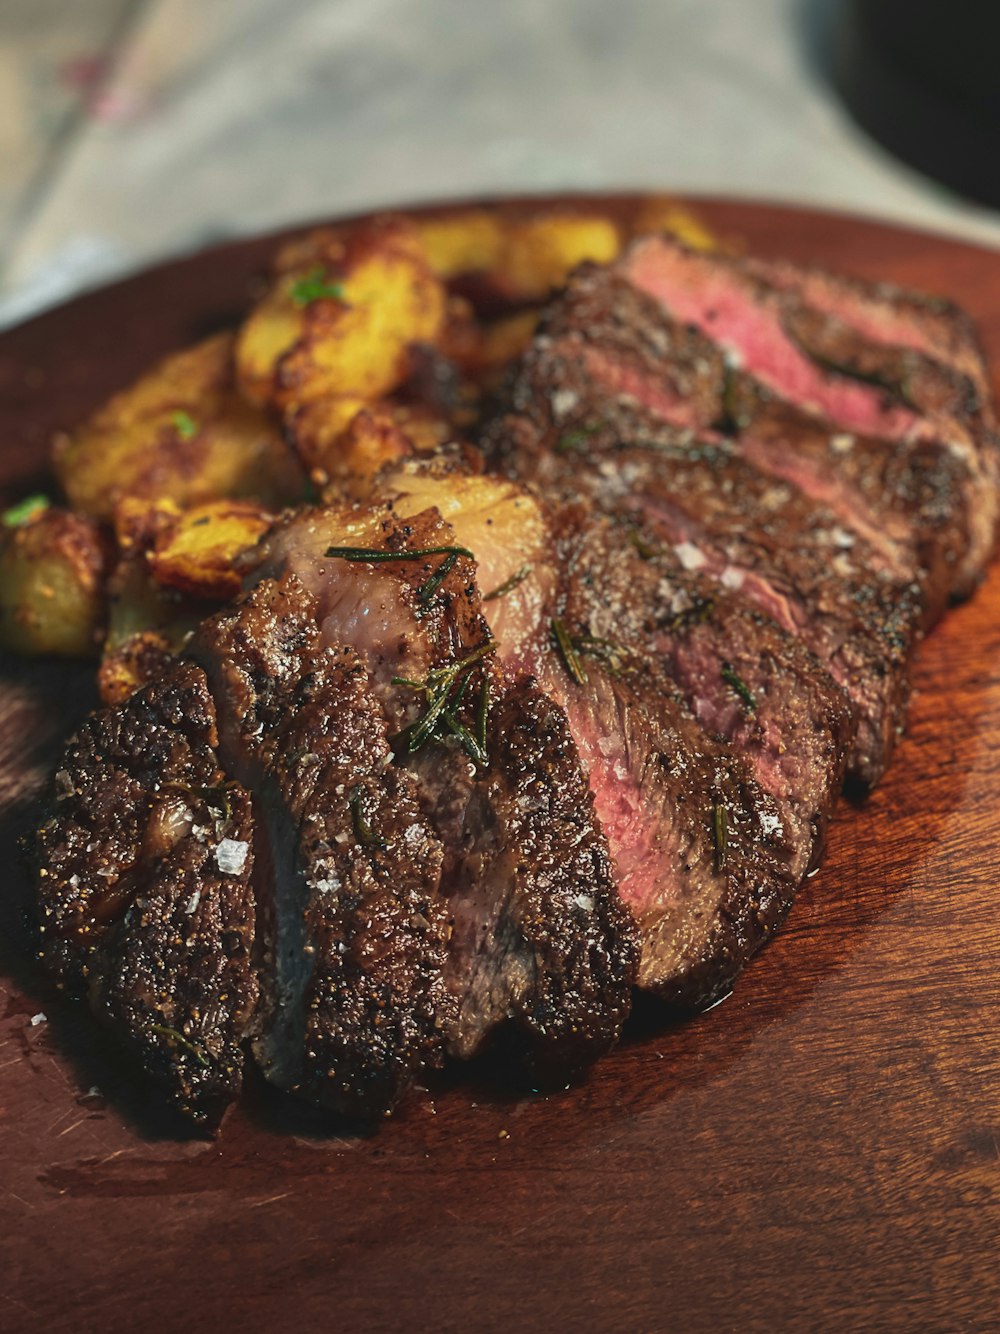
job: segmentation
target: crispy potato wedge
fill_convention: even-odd
[[[382,400],[370,404],[358,399],[338,399],[307,404],[289,418],[288,432],[313,482],[323,489],[326,497],[361,499],[369,495],[372,476],[389,463],[419,453],[430,452],[445,442],[451,433],[449,422],[425,408]]]
[[[506,228],[504,220],[497,212],[484,209],[471,209],[439,218],[417,219],[416,224],[432,269],[438,277],[447,280],[461,275],[487,271],[499,267],[506,240]]]
[[[690,209],[680,205],[668,196],[652,196],[641,202],[631,221],[629,231],[631,237],[660,232],[667,232],[692,249],[701,250],[715,250],[721,248],[719,240]]]
[[[176,589],[198,599],[225,600],[240,591],[244,572],[238,563],[240,557],[254,546],[273,523],[273,515],[251,501],[214,501],[179,514],[172,525],[160,527],[145,558],[153,578],[161,586]]]
[[[57,508],[41,508],[21,523],[0,529],[0,645],[24,655],[97,656],[105,619],[104,581],[108,565],[108,547],[96,524],[85,516]]]
[[[493,281],[508,300],[519,303],[538,301],[563,284],[571,271],[585,260],[608,264],[620,254],[622,239],[618,226],[608,217],[598,214],[549,212],[536,215],[509,224]]]
[[[147,501],[167,498],[183,506],[222,497],[253,497],[276,507],[300,494],[303,481],[299,467],[274,426],[236,393],[233,375],[233,335],[221,334],[167,358],[128,389],[114,396],[79,430],[58,440],[54,453],[55,472],[74,509],[108,521],[121,498],[137,497]]]
[[[433,343],[440,335],[445,322],[446,293],[431,269],[414,225],[387,217],[359,230],[346,242],[330,238],[326,249],[313,239],[312,251],[304,244],[297,253],[314,255],[308,266],[281,271],[268,293],[250,314],[239,332],[236,353],[238,372],[245,394],[258,404],[272,404],[283,409],[324,398],[356,397],[369,400],[385,395],[405,380],[409,369],[408,349],[416,343]]]

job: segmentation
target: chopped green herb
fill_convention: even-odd
[[[417,589],[418,601],[425,604],[430,602],[454,567],[460,555],[474,559],[473,553],[466,548],[457,546],[443,546],[409,551],[405,550],[396,552],[383,549],[377,549],[330,546],[325,553],[326,557],[339,558],[358,563],[380,563],[416,560],[435,555],[444,555],[445,559],[435,571]]]
[[[0,517],[3,525],[7,527],[19,527],[29,522],[49,508],[51,502],[44,495],[36,494],[24,499],[8,509]]]
[[[414,753],[438,734],[441,726],[457,737],[466,751],[477,764],[486,764],[485,728],[477,739],[457,718],[457,711],[465,695],[471,674],[467,669],[495,650],[495,641],[490,640],[466,656],[454,662],[432,670],[423,682],[400,677],[392,678],[392,683],[423,692],[428,703],[423,714],[410,726],[391,740],[392,746],[403,745],[408,753]]]
[[[485,756],[487,748],[487,727],[490,704],[490,681],[489,676],[484,674],[482,680],[476,715],[476,739],[479,746]]]
[[[342,302],[344,295],[342,283],[328,281],[323,266],[315,266],[302,278],[293,283],[290,289],[291,299],[296,306],[304,307],[319,299],[334,299]]]
[[[195,436],[198,430],[197,422],[185,411],[177,410],[171,413],[171,422],[178,435],[185,440],[190,440]]]
[[[720,803],[715,803],[712,808],[712,832],[715,854],[715,870],[720,872],[724,863],[728,847],[728,824],[726,807]]]
[[[690,607],[684,609],[671,616],[667,623],[670,629],[678,630],[702,623],[707,619],[714,607],[714,600],[710,598],[696,598]]]
[[[579,427],[566,433],[560,437],[555,446],[555,452],[563,453],[578,449],[588,440],[602,429],[604,422],[598,422],[591,425]]]
[[[572,639],[573,646],[579,654],[598,658],[612,675],[618,675],[624,670],[630,655],[628,650],[615,642],[585,633]]]
[[[721,676],[724,682],[735,692],[750,711],[756,710],[757,705],[754,695],[728,662],[722,662],[721,667]]]
[[[500,585],[483,596],[482,601],[487,602],[505,596],[521,584],[532,573],[533,567],[532,563],[527,563]]]
[[[648,560],[653,559],[662,554],[662,550],[652,545],[644,540],[636,528],[632,528],[629,532],[629,540],[639,555],[644,560]]]
[[[176,1029],[168,1026],[153,1023],[150,1027],[152,1032],[165,1037],[183,1052],[191,1056],[203,1067],[208,1067],[210,1063],[199,1044],[192,1042]]]
[[[584,669],[573,641],[563,622],[558,619],[552,619],[551,628],[554,639],[568,673],[575,683],[581,685],[586,684],[588,678]]]
[[[372,829],[366,818],[363,807],[364,790],[359,784],[353,788],[350,798],[350,807],[354,832],[359,844],[365,848],[372,848],[385,849],[386,841]]]

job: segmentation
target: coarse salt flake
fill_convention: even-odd
[[[36,1027],[48,1021],[45,1012],[39,1012],[31,1017],[30,1024],[32,1027]]]
[[[688,571],[694,571],[705,565],[706,559],[702,552],[693,544],[686,541],[676,545],[674,549],[684,569]]]
[[[240,875],[244,869],[249,851],[249,844],[245,841],[226,838],[221,841],[217,847],[215,857],[220,872],[229,875]]]

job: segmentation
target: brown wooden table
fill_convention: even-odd
[[[452,1075],[371,1134],[332,1124],[256,1087],[213,1142],[184,1136],[130,1080],[84,1014],[54,997],[32,965],[21,915],[29,893],[16,848],[61,735],[90,697],[90,670],[51,664],[5,665],[0,683],[0,843],[4,863],[0,917],[0,1329],[507,1330],[1000,1329],[1000,573],[996,570],[978,595],[932,634],[922,654],[909,733],[886,780],[864,807],[841,809],[822,871],[805,887],[786,927],[719,1008],[678,1027],[643,1009],[623,1045],[576,1088],[542,1097],[516,1088],[489,1064]],[[161,352],[234,318],[274,242],[264,239],[180,261],[85,298],[0,338],[0,484],[9,489],[44,470],[49,431],[71,422]],[[843,217],[736,203],[706,202],[697,206],[711,225],[763,252],[810,259],[947,293],[971,309],[1000,368],[1000,254]]]

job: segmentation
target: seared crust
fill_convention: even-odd
[[[219,704],[224,761],[252,789],[270,850],[268,882],[260,891],[266,926],[259,953],[265,1003],[253,1053],[268,1078],[280,1086],[342,1113],[381,1113],[395,1104],[423,1063],[439,1061],[447,1001],[439,979],[447,932],[445,907],[439,895],[442,847],[420,815],[413,778],[393,766],[385,716],[372,694],[364,665],[351,648],[322,644],[313,599],[291,574],[280,581],[264,580],[241,602],[204,622],[189,651],[207,666]]]
[[[594,1059],[613,1045],[629,1012],[638,959],[636,930],[616,891],[607,844],[595,816],[593,799],[563,710],[528,678],[522,678],[493,705],[489,720],[491,742],[488,768],[470,790],[463,826],[463,852],[452,878],[451,912],[454,929],[445,976],[458,1001],[458,1013],[449,1031],[449,1048],[458,1056],[469,1056],[500,1017],[510,1017],[529,1041],[531,1055],[542,1067],[574,1067]]]
[[[92,1005],[182,1109],[199,1118],[210,1117],[239,1090],[243,1067],[242,1044],[250,1028],[259,988],[251,964],[254,934],[252,825],[247,795],[220,769],[216,754],[215,710],[202,671],[190,664],[175,663],[120,708],[94,714],[70,743],[55,779],[53,810],[38,833],[42,953],[49,970],[67,989],[86,990]]]

